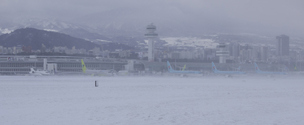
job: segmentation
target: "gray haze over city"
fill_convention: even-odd
[[[160,124],[169,125],[304,125],[304,88],[304,0],[0,0],[0,125],[71,125],[75,124],[104,125],[156,125]]]
[[[304,30],[304,6],[304,0],[268,0],[264,1],[246,0],[158,0],[75,0],[54,0],[50,1],[46,0],[1,0],[0,9],[0,13],[1,17],[0,22],[17,22],[26,19],[53,19],[96,27],[106,25],[110,22],[114,23],[118,26],[132,27],[141,28],[152,22],[157,25],[161,36],[171,35],[169,31],[178,30],[183,31],[173,35],[199,35],[205,33],[249,33],[273,36],[280,34],[286,34],[290,36],[303,36]]]

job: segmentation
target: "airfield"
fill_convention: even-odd
[[[304,78],[301,76],[292,76],[275,76],[271,77],[263,76],[248,76],[228,78],[220,76],[204,77],[146,76],[104,77],[82,76],[0,76],[0,125],[14,125],[12,124],[33,125],[76,124],[105,125],[115,125],[136,124],[153,125],[158,124],[175,125],[177,124],[182,125],[189,124],[193,125],[210,124],[240,125],[249,124],[301,125],[304,124],[304,99]],[[97,88],[94,84],[96,80],[98,84]]]

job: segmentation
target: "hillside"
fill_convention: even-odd
[[[6,47],[11,47],[19,45],[24,46],[30,46],[35,50],[42,48],[42,44],[46,46],[48,48],[52,48],[56,46],[64,46],[68,48],[72,48],[74,46],[78,49],[87,49],[87,50],[91,49],[95,47],[99,47],[100,46],[89,41],[87,41],[83,39],[77,38],[64,34],[56,32],[53,32],[31,28],[24,28],[22,29],[18,29],[8,34],[4,34],[0,36],[0,45]]]

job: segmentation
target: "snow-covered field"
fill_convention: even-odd
[[[261,78],[256,77],[238,78],[211,77],[207,78],[153,77],[106,77],[76,76],[48,76],[42,77],[20,76],[0,76],[0,125],[108,125],[171,125],[226,125],[233,124],[246,125],[250,124],[261,125],[304,125],[304,78],[289,77],[283,78],[277,77],[271,78],[267,77]],[[98,81],[99,87],[94,86],[94,80]]]
[[[215,40],[209,39],[204,39],[193,37],[163,37],[165,38],[161,38],[161,39],[166,41],[168,43],[165,45],[170,46],[186,46],[190,47],[203,46],[206,48],[217,48],[215,47],[219,44],[213,41]]]

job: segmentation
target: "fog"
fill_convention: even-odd
[[[0,85],[0,124],[20,124],[24,125],[41,124],[47,125],[62,124],[105,124],[109,125],[139,124],[151,125],[160,124],[172,125],[181,124],[229,124],[233,125],[256,124],[285,124],[300,125],[304,123],[303,96],[303,77],[299,76],[271,77],[262,76],[258,77],[250,77],[228,78],[220,76],[216,77],[203,77],[193,78],[140,76],[136,77],[116,77],[70,76],[43,76],[39,77],[23,76],[0,76],[1,80]],[[94,87],[94,81],[98,81],[99,87]]]
[[[50,1],[42,0],[1,0],[0,11],[2,21],[9,21],[13,20],[17,23],[19,20],[35,18],[53,19],[76,23],[93,27],[104,27],[112,24],[116,28],[124,28],[132,30],[146,25],[151,22],[155,23],[159,27],[160,31],[164,35],[172,35],[170,34],[180,35],[186,33],[196,35],[203,33],[250,33],[274,35],[283,34],[302,36],[304,32],[304,15],[303,0],[289,0],[291,1],[279,0],[256,1],[248,0],[190,0],[155,0],[151,1],[145,0],[91,0],[86,1],[78,0],[54,0]]]
[[[29,27],[37,24],[35,28],[48,31],[61,32],[57,28],[81,38],[102,44],[84,53],[82,48],[72,49],[74,56],[66,54],[70,49],[46,48],[42,42],[49,40],[39,39],[42,51],[32,51],[31,45],[25,45],[14,47],[0,45],[2,54],[8,54],[1,57],[2,72],[15,75],[10,76],[0,75],[0,124],[53,124],[169,124],[279,124],[303,124],[304,107],[303,72],[302,68],[303,56],[302,40],[292,40],[304,36],[304,0],[155,0],[0,0],[0,34],[4,39],[14,35],[6,35],[17,28]],[[168,75],[162,72],[155,73],[153,68],[164,70],[166,66],[154,60],[152,51],[153,42],[149,42],[149,47],[144,42],[145,27],[151,23],[155,23],[160,40],[156,60],[169,61],[172,56],[172,61],[179,63],[175,55],[187,64],[187,70],[185,64],[174,67],[178,73],[188,73],[193,70],[200,70],[196,67],[208,68],[199,76],[183,75]],[[209,62],[219,60],[218,55],[224,57],[227,51],[216,51],[215,46],[220,42],[226,42],[227,38],[231,42],[243,42],[246,51],[240,52],[241,45],[231,44],[231,51],[236,61],[230,59],[231,65],[220,64],[220,68],[229,73],[233,70],[250,71],[245,76],[219,75],[208,72],[216,66],[206,67]],[[46,68],[46,63],[42,63],[42,58],[49,58],[53,68],[49,68],[54,74],[58,66],[58,74],[47,76],[30,76],[26,69],[34,65],[39,69]],[[133,42],[139,45],[139,49],[125,50],[121,47],[114,48],[118,57],[112,60],[108,50],[104,50],[106,43],[111,42],[129,42],[127,46],[138,47]],[[81,58],[89,61],[88,71],[90,67],[100,69],[108,68],[107,75],[97,72],[100,74],[77,75],[83,66],[83,73],[86,69],[84,65],[80,63]],[[290,58],[283,57],[281,34],[287,34],[288,51],[290,38]],[[227,36],[212,38],[208,38],[220,33],[227,34],[248,34],[258,38],[245,37],[234,40],[234,36]],[[13,56],[13,50],[27,54],[46,54],[50,52],[53,56]],[[15,41],[22,41],[26,38],[31,40],[35,34],[29,33],[21,37],[17,36],[10,38]],[[265,72],[261,76],[258,67],[253,67],[253,61],[261,61]],[[114,70],[122,70],[121,74],[126,75],[127,70],[131,70],[128,76],[116,76]],[[51,23],[47,21],[53,21],[60,26],[42,27]],[[257,44],[270,44],[263,46],[248,46],[250,42]],[[274,75],[283,73],[275,71],[287,71],[289,75]],[[268,42],[277,40],[275,36],[279,36],[279,42],[274,43]],[[137,53],[140,60],[133,61],[133,55],[137,58]],[[122,64],[127,63],[126,59],[131,59],[125,68]],[[128,38],[121,37],[116,34],[125,34]],[[204,61],[191,65],[191,61],[200,61]],[[140,70],[140,72],[132,74],[133,70]],[[94,86],[95,81],[98,81],[99,87]],[[206,34],[210,36],[195,39]],[[150,48],[147,56],[145,48]],[[180,48],[184,50],[180,53],[176,53]],[[178,68],[184,66],[183,70],[179,72]],[[253,73],[253,69],[257,69],[257,74]],[[19,73],[28,73],[22,77]],[[43,31],[44,36],[51,36]],[[33,70],[30,75],[37,75]],[[144,70],[147,75],[140,75]],[[110,35],[117,35],[116,39]],[[59,53],[60,59],[55,55]],[[161,40],[167,40],[167,44]],[[239,62],[241,67],[237,68]],[[276,49],[274,45],[279,45]],[[222,43],[219,47],[223,47]]]

